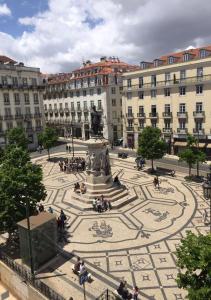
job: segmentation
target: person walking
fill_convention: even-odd
[[[70,144],[68,148],[69,152],[70,154],[71,152],[71,148]]]
[[[69,149],[68,145],[66,145],[66,151],[68,154],[68,149]]]
[[[138,300],[138,298],[139,290],[137,286],[136,285],[133,289],[132,295],[132,299],[134,300]]]
[[[48,212],[53,214],[53,210],[51,206],[48,208]]]

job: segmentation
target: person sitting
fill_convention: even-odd
[[[102,211],[102,204],[99,198],[97,201],[97,210],[100,214]]]
[[[80,186],[78,182],[74,184],[74,192],[78,192],[78,191],[80,188]]]
[[[82,275],[88,274],[88,271],[87,271],[83,260],[80,265],[79,271],[79,275],[81,275],[84,274]]]
[[[102,206],[104,211],[105,209],[105,212],[108,208],[107,200],[103,199],[102,202]]]
[[[79,274],[81,263],[80,257],[77,257],[77,261],[76,262],[73,266],[73,269],[72,269],[74,273]]]
[[[93,210],[96,211],[97,211],[97,198],[95,198],[92,203],[93,207]]]
[[[121,281],[119,286],[117,290],[118,294],[121,295],[123,294],[123,289],[125,285],[125,282],[123,281]]]
[[[117,184],[115,185],[120,186],[120,182],[118,177],[117,174],[114,178],[114,184]]]
[[[107,205],[109,210],[113,209],[112,208],[112,206],[110,200],[107,200]]]
[[[83,195],[86,191],[86,187],[84,183],[81,183],[80,190]]]

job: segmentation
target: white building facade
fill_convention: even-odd
[[[42,98],[43,88],[43,81],[39,68],[26,67],[23,63],[18,63],[11,59],[5,56],[0,56],[0,147],[4,147],[6,143],[6,132],[10,129],[16,127],[20,127],[24,128],[27,137],[29,141],[28,149],[36,149],[38,142],[38,133],[42,131],[44,123],[43,96]]]
[[[135,67],[122,62],[117,58],[110,58],[102,57],[99,63],[92,63],[88,61],[79,69],[75,70],[71,73],[60,74],[51,76],[47,79],[46,88],[44,98],[44,106],[47,123],[55,127],[59,130],[59,134],[63,136],[67,136],[73,133],[73,136],[82,139],[88,139],[90,130],[90,115],[91,107],[96,106],[97,111],[101,112],[102,116],[102,135],[112,143],[123,136],[122,117],[122,73],[130,70],[134,70]]]

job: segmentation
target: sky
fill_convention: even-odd
[[[78,0],[0,0],[0,55],[6,55],[17,61],[21,61],[30,66],[39,67],[43,73],[69,72],[79,67],[85,60],[98,61],[101,56],[115,56],[126,62],[137,65],[142,61],[149,61],[169,53],[186,49],[190,47],[199,47],[211,44],[211,0],[205,0]]]

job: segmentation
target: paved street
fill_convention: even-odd
[[[34,160],[43,167],[44,181],[48,195],[45,204],[46,210],[50,205],[58,216],[62,208],[68,218],[68,244],[65,240],[60,243],[61,251],[60,257],[56,259],[52,266],[48,267],[45,271],[52,275],[62,275],[47,280],[54,288],[62,285],[69,294],[77,294],[77,300],[83,299],[83,290],[78,284],[78,279],[71,271],[72,260],[70,258],[71,253],[82,257],[93,276],[94,280],[91,284],[86,284],[87,299],[94,299],[106,288],[113,290],[117,287],[120,280],[124,278],[128,283],[128,287],[132,289],[133,285],[139,285],[141,299],[172,300],[184,299],[186,293],[176,287],[175,279],[178,271],[176,264],[175,251],[181,240],[186,234],[187,229],[197,233],[208,233],[208,227],[204,225],[203,216],[204,209],[208,210],[208,202],[203,198],[201,184],[185,182],[183,173],[177,173],[175,178],[164,176],[160,177],[161,184],[160,189],[155,189],[153,182],[153,176],[144,171],[137,172],[134,168],[133,159],[129,158],[124,160],[115,158],[117,156],[111,153],[112,175],[119,174],[119,178],[130,194],[135,192],[136,196],[133,201],[118,209],[114,209],[100,214],[91,210],[85,211],[76,206],[72,197],[74,182],[81,182],[85,180],[85,173],[64,174],[60,172],[58,164],[53,162],[49,162],[42,156]],[[68,155],[64,152],[55,154],[59,157],[64,157]]]

